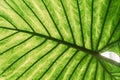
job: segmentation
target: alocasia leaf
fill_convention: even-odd
[[[115,52],[119,57],[120,55],[120,0],[0,0],[0,80],[120,80],[120,63],[102,56],[101,57],[101,53],[108,51]]]

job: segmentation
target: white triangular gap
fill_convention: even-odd
[[[109,58],[115,61],[120,63],[120,58],[116,53],[108,51],[101,53],[102,56]]]

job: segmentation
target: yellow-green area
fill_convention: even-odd
[[[109,51],[115,52],[116,54],[120,56],[120,0],[0,0],[0,80],[120,80],[120,63],[102,56],[100,55],[102,52]]]

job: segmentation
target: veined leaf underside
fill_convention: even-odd
[[[117,62],[102,56],[99,54],[107,48],[111,48],[112,45],[120,43],[120,5],[119,0],[113,1],[115,0],[1,0],[0,3],[0,80],[120,80],[120,63]],[[120,51],[120,47],[118,45],[117,50]],[[120,52],[116,53],[120,56]]]

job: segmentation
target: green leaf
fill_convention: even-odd
[[[120,80],[120,63],[117,62],[111,59],[109,59],[101,55],[102,52],[109,51],[115,52],[116,54],[120,56],[120,4],[119,0],[0,0],[0,80]]]

